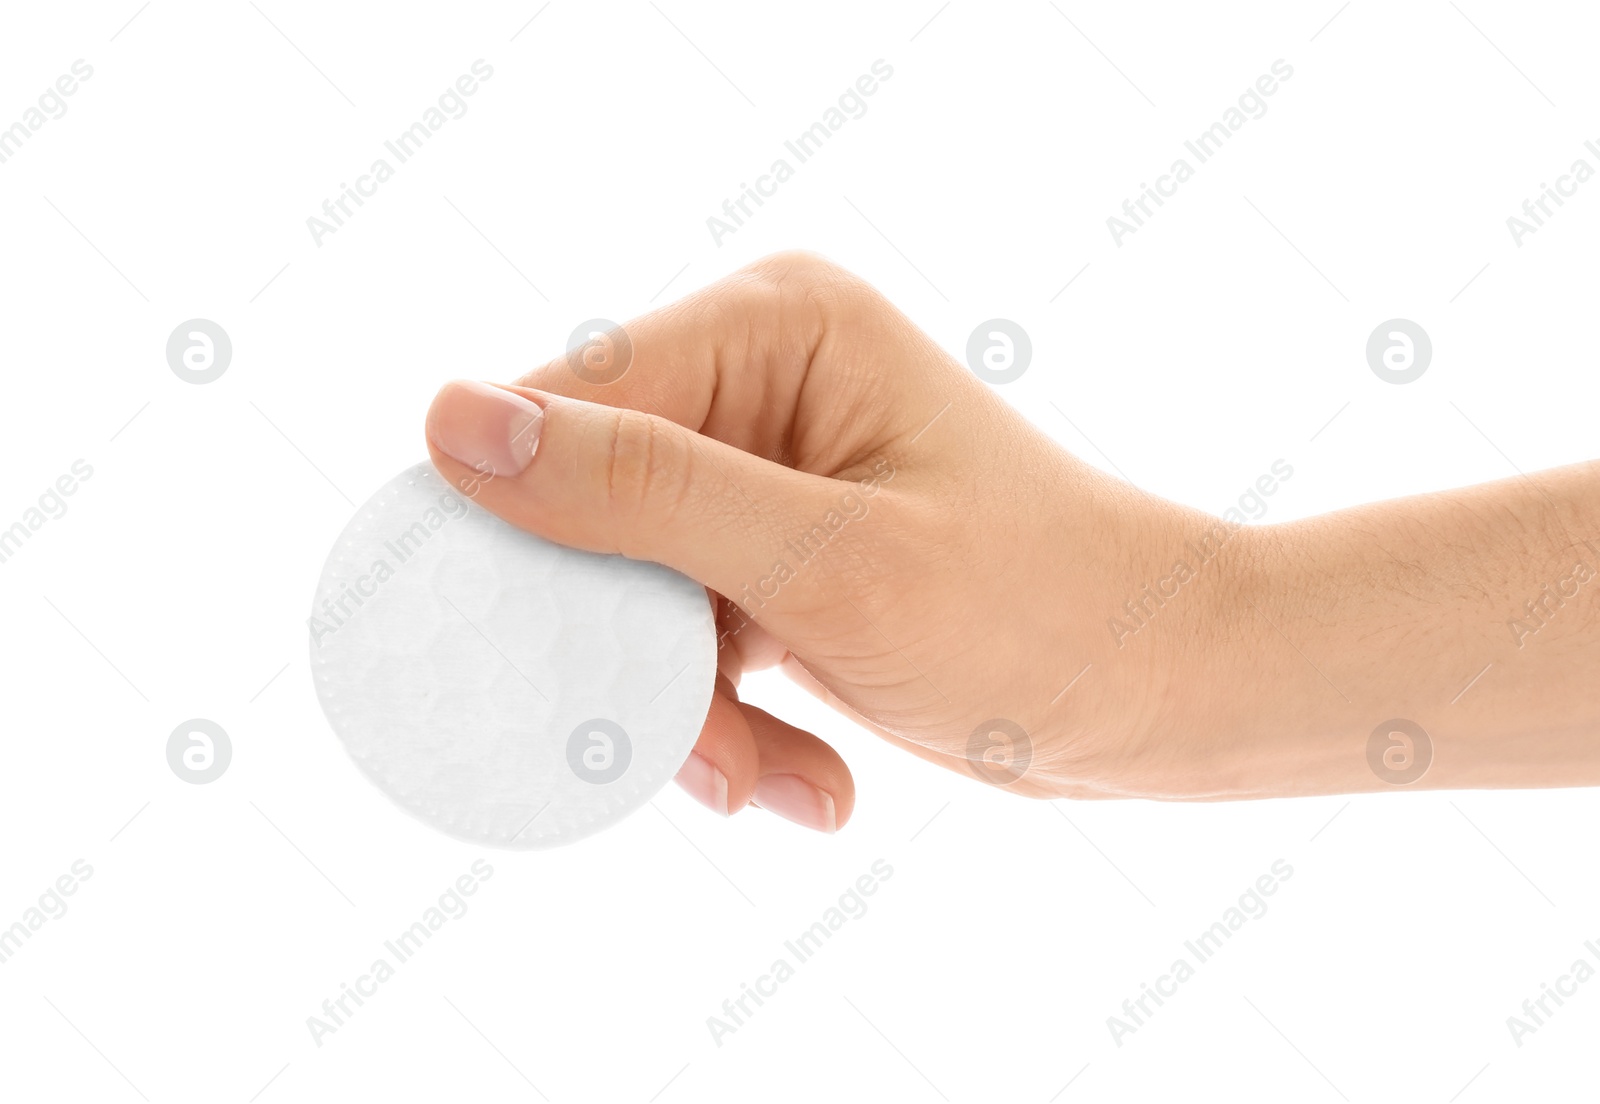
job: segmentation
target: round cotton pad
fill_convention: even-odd
[[[322,572],[310,621],[312,674],[324,713],[356,763],[383,791],[412,814],[456,838],[509,848],[538,849],[570,842],[618,822],[658,793],[687,759],[707,714],[717,669],[713,610],[701,586],[663,566],[561,547],[517,529],[457,493],[427,462],[401,473],[364,504],[340,536]]]

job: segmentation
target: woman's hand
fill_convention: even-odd
[[[632,360],[614,383],[585,382],[563,356],[507,386],[447,384],[428,415],[429,449],[443,475],[510,522],[565,545],[662,562],[704,583],[717,599],[722,678],[705,727],[681,782],[720,813],[755,803],[830,832],[848,819],[855,798],[848,770],[832,747],[736,698],[741,671],[778,664],[834,706],[920,758],[1036,797],[1123,790],[1157,768],[1149,754],[1201,722],[1196,695],[1209,643],[1224,631],[1213,609],[1227,598],[1249,542],[1235,534],[1153,632],[1119,646],[1106,624],[1147,580],[1170,574],[1172,553],[1216,526],[1214,519],[1155,500],[1074,460],[995,396],[864,282],[809,254],[771,257],[674,305],[626,325]]]
[[[1368,764],[1368,732],[1398,714],[1432,725],[1440,761],[1425,785],[1595,781],[1596,753],[1575,763],[1574,732],[1594,743],[1595,706],[1571,704],[1583,671],[1596,667],[1595,583],[1565,626],[1588,631],[1574,642],[1551,632],[1544,676],[1564,707],[1550,717],[1568,736],[1547,749],[1538,743],[1539,710],[1491,688],[1477,691],[1475,719],[1436,710],[1506,641],[1485,586],[1536,591],[1544,563],[1576,557],[1573,531],[1596,535],[1597,494],[1593,467],[1401,506],[1382,505],[1288,526],[1244,527],[1157,499],[1079,462],[1028,423],[861,280],[809,254],[770,257],[589,347],[599,361],[561,356],[507,386],[452,382],[436,397],[426,423],[430,452],[442,474],[506,520],[560,544],[665,563],[705,584],[717,605],[721,675],[708,719],[679,781],[703,803],[726,815],[752,802],[812,828],[832,832],[849,818],[855,799],[849,770],[831,746],[736,698],[742,671],[777,664],[840,711],[922,759],[1028,796],[1209,798],[1372,789],[1391,784]],[[1495,732],[1508,728],[1522,740],[1516,753],[1495,745]],[[1487,512],[1527,528],[1481,531]],[[1445,754],[1453,721],[1463,725],[1456,759]],[[1427,655],[1397,654],[1396,632]]]

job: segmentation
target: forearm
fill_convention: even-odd
[[[1195,781],[1192,796],[1265,796],[1389,789],[1600,784],[1600,464],[1593,463],[1482,486],[1354,508],[1317,518],[1249,532],[1253,552],[1231,597],[1232,638],[1219,647],[1223,683],[1213,701],[1213,762]],[[1370,765],[1367,746],[1375,729],[1396,718],[1414,722],[1427,734],[1432,756],[1420,778],[1406,783],[1402,748],[1388,764]]]

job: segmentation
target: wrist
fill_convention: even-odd
[[[1193,690],[1191,738],[1203,752],[1191,765],[1182,796],[1194,798],[1257,798],[1351,792],[1377,788],[1378,779],[1367,769],[1360,742],[1348,738],[1363,725],[1339,653],[1336,612],[1321,617],[1308,605],[1309,579],[1332,580],[1349,564],[1328,541],[1329,530],[1313,521],[1244,528],[1236,537],[1215,600],[1206,612],[1209,628],[1189,680]]]
[[[1188,517],[1181,523],[1180,563],[1192,570],[1194,595],[1161,610],[1168,617],[1148,657],[1134,668],[1149,691],[1145,708],[1131,711],[1120,784],[1122,792],[1161,799],[1232,799],[1316,794],[1376,788],[1377,779],[1366,769],[1361,747],[1345,738],[1358,727],[1355,707],[1328,673],[1333,664],[1323,654],[1328,642],[1305,606],[1304,574],[1321,572],[1315,528],[1299,524],[1232,527],[1211,517]]]
[[[1096,618],[1079,616],[1070,649],[1100,671],[1084,670],[1096,693],[1076,709],[1056,711],[1067,731],[1058,735],[1058,746],[1068,749],[1059,772],[1072,796],[1093,795],[1177,799],[1269,796],[1276,779],[1296,773],[1301,749],[1279,737],[1265,718],[1281,712],[1273,697],[1285,684],[1274,668],[1286,646],[1274,638],[1262,611],[1279,600],[1275,579],[1294,554],[1284,528],[1235,525],[1213,516],[1148,499],[1137,508],[1120,514],[1104,586],[1095,603],[1107,612]]]

